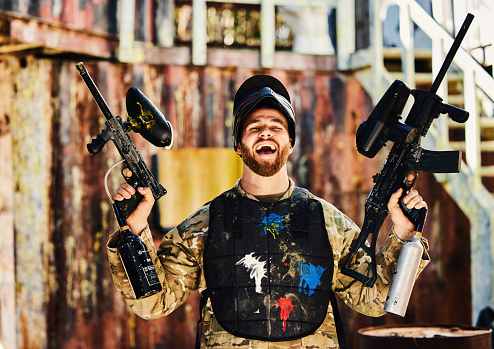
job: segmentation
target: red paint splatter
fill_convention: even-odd
[[[288,318],[295,305],[292,304],[292,299],[284,298],[280,298],[278,301],[280,308],[280,317],[283,322],[283,330],[285,333],[286,329],[286,321]]]

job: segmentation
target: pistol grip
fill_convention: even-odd
[[[403,190],[403,192],[399,200],[398,201],[400,207],[404,214],[407,218],[411,219],[411,215],[414,209],[409,209],[406,205],[403,200],[404,198],[408,193],[409,188],[404,187]]]
[[[122,175],[128,184],[134,188],[135,192],[129,199],[125,199],[121,201],[117,201],[115,202],[121,211],[125,218],[128,218],[136,208],[144,196],[138,192],[138,187],[143,187],[143,185],[139,182],[139,178],[131,171],[126,162],[123,163],[125,164],[121,170]],[[130,172],[130,176],[126,175]]]
[[[125,218],[127,218],[132,214],[143,197],[136,189],[136,191],[134,195],[133,194],[131,198],[119,201],[115,201],[115,203],[118,207],[122,213]]]
[[[421,230],[425,220],[425,216],[427,211],[425,208],[417,209],[414,208],[410,209],[404,204],[403,199],[407,192],[404,190],[402,195],[399,200],[399,203],[400,207],[405,215],[416,227],[420,227],[420,232]]]

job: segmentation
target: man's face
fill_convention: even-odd
[[[288,156],[292,151],[291,140],[289,136],[287,120],[282,113],[275,109],[261,107],[253,111],[243,120],[241,138],[237,151],[241,156],[247,167],[257,174],[266,177],[272,176],[280,171],[280,170],[286,163]]]

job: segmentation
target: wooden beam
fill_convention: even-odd
[[[336,27],[337,25],[336,33],[337,37],[336,42],[337,64],[339,70],[348,70],[352,69],[351,60],[352,55],[355,54],[356,49],[355,28],[355,6],[353,2],[342,0],[338,0],[336,8]]]
[[[261,66],[264,68],[272,68],[274,65],[275,41],[275,6],[272,0],[262,0],[261,5]]]
[[[174,0],[164,0],[157,2],[156,6],[155,23],[156,27],[157,43],[158,46],[166,47],[168,48],[173,47],[174,43],[174,23],[175,19],[174,14]]]
[[[42,20],[38,18],[13,14],[0,11],[0,22],[5,29],[0,35],[2,38],[9,40],[10,46],[4,47],[3,52],[8,51],[12,52],[20,50],[18,48],[26,49],[39,48],[45,50],[51,54],[56,53],[65,53],[69,52],[93,56],[106,59],[113,58],[115,54],[115,49],[118,45],[118,40],[115,36],[103,33],[98,33],[77,29],[55,22]]]
[[[193,7],[192,14],[193,21],[192,28],[192,63],[195,65],[204,66],[207,62],[207,30],[206,15],[207,11],[206,0],[193,0]]]
[[[120,19],[119,33],[120,38],[118,50],[118,57],[120,61],[125,62],[134,62],[134,40],[135,20],[134,16],[135,12],[135,1],[131,0],[122,0],[120,10]]]

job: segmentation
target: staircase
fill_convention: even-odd
[[[494,117],[494,78],[468,53],[460,47],[438,93],[446,103],[454,105],[469,111],[471,118],[464,124],[458,124],[445,115],[439,117],[433,124],[427,136],[422,139],[422,145],[425,149],[438,150],[458,149],[464,153],[461,174],[435,174],[436,179],[440,182],[470,220],[472,293],[472,319],[475,323],[480,310],[488,306],[494,308]],[[394,0],[399,7],[400,17],[399,23],[402,48],[384,48],[382,41],[382,21],[380,0],[370,0],[371,34],[371,48],[368,53],[372,60],[370,70],[357,72],[362,82],[372,93],[375,104],[395,78],[405,81],[409,86],[417,89],[428,90],[453,42],[453,38],[414,0]],[[432,50],[414,50],[413,31],[414,25],[420,27],[432,41]]]

